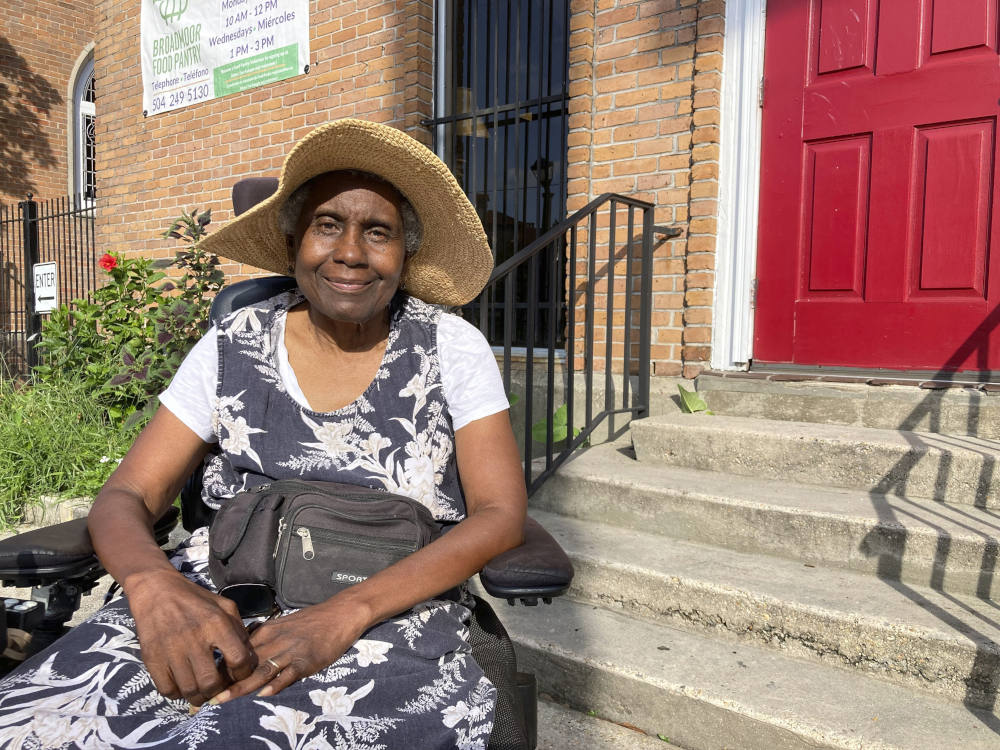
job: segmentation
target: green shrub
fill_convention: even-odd
[[[109,418],[105,409],[91,398],[86,385],[68,380],[55,384],[44,383],[20,384],[10,380],[0,380],[0,526],[9,527],[22,517],[25,504],[47,494],[68,497],[93,496],[106,480],[135,437],[138,428],[126,429]]]
[[[82,383],[87,393],[107,410],[113,421],[132,426],[146,422],[157,406],[156,396],[165,388],[188,351],[207,329],[211,299],[222,286],[223,276],[216,256],[201,251],[196,243],[206,232],[211,213],[193,210],[177,219],[163,235],[188,244],[172,261],[156,261],[145,258],[106,254],[98,261],[109,275],[108,283],[94,292],[90,300],[74,300],[71,306],[63,305],[44,322],[39,346],[44,363],[35,370],[36,379],[47,384]],[[169,279],[163,269],[173,267],[181,270],[179,276]]]
[[[96,495],[157,405],[157,396],[165,388],[185,355],[207,329],[211,300],[224,281],[217,258],[198,249],[196,242],[205,234],[211,213],[193,210],[176,220],[163,235],[186,243],[171,262],[104,254],[98,262],[108,275],[107,284],[96,290],[89,298],[58,307],[43,324],[39,346],[42,362],[27,384],[0,378],[0,526],[7,527],[21,519],[25,504],[45,495],[72,497]],[[172,267],[178,270],[170,278],[163,270]]]

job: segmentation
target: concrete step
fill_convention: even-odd
[[[828,488],[639,462],[619,445],[603,445],[589,449],[563,466],[531,499],[531,507],[576,518],[692,541],[722,546],[735,551],[783,557],[805,563],[847,569],[958,594],[1000,599],[1000,577],[997,573],[997,556],[1000,545],[1000,522],[993,511],[917,498],[887,496],[854,489]]]
[[[796,562],[736,552],[534,511],[532,515],[559,541],[572,560],[577,573],[569,594],[575,599],[667,625],[711,632],[723,637],[778,648],[790,654],[856,670],[987,709],[996,702],[1000,676],[1000,622],[995,605],[983,600],[957,597],[922,588],[884,582],[870,576],[806,566]]]
[[[537,750],[580,750],[585,748],[595,750],[666,750],[677,746],[653,736],[541,699],[538,705],[538,739]]]
[[[630,724],[651,735],[663,734],[673,743],[694,750],[814,750],[818,748],[844,748],[872,750],[922,750],[945,747],[967,750],[997,750],[1000,719],[992,714],[821,663],[801,661],[774,650],[724,640],[629,617],[589,604],[558,598],[550,608],[503,608],[500,613],[517,646],[521,668],[537,673],[540,689],[562,702],[612,721]]]
[[[855,488],[877,493],[919,497],[984,507],[1000,507],[1000,472],[996,471],[1000,441],[991,439],[793,422],[696,414],[674,414],[632,421],[631,432],[636,455],[640,461],[815,485]]]
[[[969,435],[987,438],[1000,438],[1000,393],[989,393],[973,388],[951,388],[943,390],[927,390],[912,386],[889,385],[879,386],[852,383],[788,382],[760,379],[700,375],[696,382],[698,391],[715,414],[779,420],[848,425],[887,429]]]

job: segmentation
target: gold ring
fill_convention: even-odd
[[[272,665],[278,673],[282,670],[282,667],[276,662],[272,659],[268,657],[265,661]]]

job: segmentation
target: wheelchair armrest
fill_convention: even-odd
[[[80,518],[16,535],[0,541],[0,579],[4,584],[19,587],[45,585],[61,580],[86,576],[100,576],[104,571],[94,552],[87,526],[87,518]],[[179,510],[172,506],[154,525],[154,535],[158,544],[165,544],[177,522]]]
[[[574,574],[572,563],[557,541],[535,520],[529,517],[525,521],[524,541],[521,545],[505,552],[489,561],[479,574],[480,581],[487,592],[497,598],[505,598],[512,606],[518,600],[527,605],[537,605],[539,597],[548,604],[552,597],[561,595],[568,589]]]

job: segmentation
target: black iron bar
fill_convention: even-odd
[[[59,233],[64,222],[57,223],[48,219],[48,213],[62,213],[61,198],[56,198],[40,203],[41,210],[39,218],[39,252],[38,263],[56,260],[58,249]],[[39,325],[41,322],[41,314],[38,314]]]
[[[508,124],[503,123],[503,157],[502,166],[498,169],[502,174],[501,200],[499,210],[500,221],[504,221],[507,215],[508,197],[508,187],[507,183],[508,171],[507,167],[509,155],[509,144],[510,128]],[[507,23],[506,28],[505,51],[507,58],[504,69],[504,88],[505,101],[509,96],[511,72],[510,68],[511,22],[511,3],[507,4]],[[497,102],[494,111],[494,117],[495,127],[500,128],[499,115],[501,108]],[[498,257],[499,248],[494,244],[494,257]]]
[[[518,139],[517,164],[519,165],[521,177],[520,182],[521,194],[519,202],[515,206],[516,213],[514,224],[518,231],[518,240],[523,235],[528,226],[528,185],[529,163],[531,147],[531,125],[530,120],[523,123],[523,149],[520,140],[521,127],[517,127]],[[524,51],[525,59],[530,60],[533,53],[532,43],[534,27],[532,20],[533,3],[529,2],[527,6],[527,16],[525,26],[525,47]],[[527,101],[530,97],[530,77],[527,66],[525,70],[523,96],[525,100],[523,108],[525,113],[530,115],[530,105]],[[517,93],[519,102],[522,98],[520,88],[521,82],[519,74]],[[525,346],[531,348],[535,342],[525,337]]]
[[[526,436],[526,482],[530,482],[531,458],[533,452],[530,447],[533,436],[534,364],[535,326],[537,312],[537,256],[533,256],[529,262],[528,300],[536,300],[536,303],[526,310],[526,339],[528,343],[525,352],[525,383],[526,399],[525,414]],[[551,413],[545,415],[547,434],[552,428]],[[547,435],[546,446],[550,443],[551,438]]]
[[[89,207],[86,221],[84,227],[84,231],[87,238],[87,259],[88,277],[90,281],[87,290],[91,290],[96,289],[97,283],[97,278],[96,263],[97,265],[96,251],[94,209]],[[80,296],[84,296],[83,289]]]
[[[38,332],[39,318],[35,311],[36,305],[33,290],[32,268],[34,263],[38,262],[39,247],[38,224],[38,205],[29,193],[27,200],[20,203],[23,226],[22,248],[24,253],[24,267],[23,271],[25,283],[24,293],[25,303],[25,350],[27,366],[29,371],[34,369],[37,364],[37,354],[34,347],[35,343],[35,336]]]
[[[610,205],[608,247],[607,293],[606,308],[605,341],[605,382],[604,409],[609,409],[609,395],[613,393],[613,376],[612,372],[613,350],[613,332],[614,328],[613,319],[615,306],[614,279],[614,266],[616,259],[616,226],[617,202],[612,198]],[[612,440],[614,429],[613,419],[609,419],[608,439]]]
[[[630,364],[632,359],[631,347],[632,319],[633,271],[632,263],[633,249],[634,218],[635,206],[628,206],[626,261],[625,301],[624,310],[624,348],[622,382],[622,406],[625,407],[629,405],[631,368]]]
[[[90,261],[83,238],[84,228],[84,207],[82,197],[78,195],[73,198],[76,203],[78,210],[75,216],[72,229],[74,240],[75,254],[79,257],[76,263],[77,275],[77,285],[74,290],[75,296],[79,296],[86,283]]]
[[[507,234],[503,230],[507,220],[508,190],[507,185],[510,131],[509,125],[500,123],[500,110],[499,92],[497,92],[493,110],[494,126],[494,142],[499,150],[500,130],[502,126],[502,160],[498,155],[497,168],[494,173],[494,182],[500,175],[502,180],[499,198],[493,203],[494,215],[495,239],[492,247],[494,259],[501,258]],[[511,58],[511,3],[507,3],[507,10],[504,46],[506,58],[503,67],[497,65],[497,76],[502,69],[504,77],[504,98],[509,97],[510,81],[510,66],[508,62]],[[507,359],[505,366],[509,367],[509,346],[512,341],[512,325],[505,324],[504,331],[505,352]],[[511,303],[508,303],[509,295],[505,286],[504,317],[507,321],[506,311],[511,309]],[[496,47],[499,54],[499,41]],[[510,278],[506,284],[510,285]]]
[[[0,204],[0,316],[0,335],[3,335],[3,347],[0,351],[0,378],[10,377],[9,346],[11,340],[12,326],[10,325],[12,308],[10,298],[10,283],[8,277],[8,253],[6,249],[11,246],[10,235],[10,214],[7,206]]]
[[[74,256],[78,255],[75,242],[74,227],[78,215],[73,211],[71,217],[62,225],[63,243],[61,250],[62,261],[57,262],[57,270],[59,278],[60,302],[70,299],[69,290],[77,285],[80,264]],[[63,199],[72,208],[72,196],[67,196]],[[75,262],[68,262],[68,258],[73,258]],[[73,266],[71,268],[63,266]]]
[[[473,0],[470,4],[469,28],[471,33],[469,43],[470,47],[469,84],[468,106],[474,111],[478,111],[479,49],[479,17],[477,0]],[[469,132],[466,138],[468,149],[466,168],[467,189],[465,194],[473,196],[474,201],[477,194],[478,182],[478,139],[476,135],[479,118],[478,114],[473,114],[469,123]]]
[[[482,116],[491,114],[494,107],[475,108],[467,112],[461,113],[456,112],[422,120],[421,124],[427,126],[446,124],[452,124],[472,116],[478,115]],[[500,104],[495,108],[499,114],[511,114],[509,118],[501,122],[501,124],[511,124],[519,119],[520,111],[524,107],[525,103],[516,98],[512,103]],[[541,104],[563,104],[568,97],[565,93],[545,95],[540,98]],[[515,76],[515,97],[519,96],[520,77]],[[520,40],[518,37],[515,52],[515,56],[520,54],[519,44]],[[558,110],[545,116],[554,117],[559,115]],[[452,91],[452,99],[455,100],[455,93]]]
[[[20,375],[26,375],[25,369],[28,361],[28,344],[27,340],[28,322],[28,310],[29,300],[28,296],[29,278],[24,267],[25,261],[25,249],[24,236],[26,229],[26,223],[24,217],[24,211],[19,207],[19,220],[20,224],[19,251],[16,262],[21,264],[21,282],[18,289],[17,326],[19,333],[19,351],[20,355],[19,370]]]
[[[479,5],[477,0],[470,0],[466,5],[466,17],[468,33],[466,40],[469,52],[465,59],[471,62],[466,66],[468,89],[469,94],[465,105],[474,112],[478,110],[479,33]],[[464,174],[465,190],[466,194],[472,196],[474,201],[478,193],[478,146],[477,129],[479,122],[479,116],[475,114],[466,119],[469,129],[464,141],[468,148],[463,150],[466,156]],[[479,299],[479,328],[485,335],[493,337],[493,322],[490,318],[492,290],[484,290]]]
[[[557,0],[549,0],[548,11],[548,33],[542,38],[546,40],[545,47],[547,51],[546,67],[544,79],[545,85],[540,84],[538,93],[539,101],[547,92],[551,91],[552,63],[552,58],[554,45],[551,42],[553,35],[554,8]]]
[[[499,47],[499,23],[490,23],[493,6],[487,2],[487,28],[490,32],[490,37],[487,41],[488,57],[492,54],[491,79],[488,84],[492,99],[491,125],[485,126],[488,139],[486,151],[492,153],[485,160],[483,183],[483,195],[488,197],[487,205],[483,206],[483,212],[490,214],[490,245],[494,258],[496,257],[500,224],[497,211],[496,175],[500,164],[498,160],[498,137],[497,128],[498,114],[496,110],[498,102],[497,96],[499,69],[498,53]],[[494,288],[486,301],[489,305],[488,316],[490,323],[490,333],[489,340],[496,341],[496,292]],[[489,170],[492,163],[493,169]]]
[[[549,227],[544,224],[545,215],[544,204],[547,188],[547,180],[546,167],[548,148],[544,135],[545,131],[542,114],[542,93],[544,68],[542,48],[551,48],[543,40],[549,39],[545,26],[546,18],[543,12],[538,36],[538,58],[536,82],[537,89],[533,108],[534,116],[537,120],[536,125],[536,160],[533,164],[538,168],[535,173],[536,191],[536,212],[535,221],[537,228],[537,236],[545,232]],[[551,0],[549,6],[550,13],[549,20],[551,22]],[[530,97],[530,84],[527,91]]]
[[[641,418],[649,415],[649,392],[651,364],[650,360],[652,289],[652,244],[654,217],[654,208],[650,207],[643,210],[642,267],[640,305],[640,343],[638,380],[637,384],[639,407],[637,417]]]
[[[576,318],[575,314],[576,304],[577,227],[575,223],[570,226],[570,243],[568,257],[569,277],[566,295],[568,299],[567,310],[567,324],[565,340],[566,364],[567,441],[567,451],[569,444],[569,438],[573,435],[574,423],[575,369]]]
[[[79,290],[83,288],[84,280],[87,272],[86,265],[88,260],[81,236],[83,226],[82,210],[83,212],[82,200],[78,200],[78,195],[72,198],[76,203],[77,210],[71,223],[70,231],[72,236],[72,244],[75,261],[74,263],[75,281],[72,293],[65,298],[65,302],[79,295]]]
[[[503,376],[508,399],[512,393],[511,388],[512,349],[514,304],[513,305],[515,279],[514,275],[509,275],[504,282],[503,334],[504,364]]]
[[[51,230],[49,238],[50,244],[48,251],[44,260],[55,261],[57,269],[57,276],[61,286],[64,282],[64,266],[68,247],[66,240],[68,226],[72,220],[72,216],[69,216],[66,221],[56,223],[49,223]],[[56,199],[54,203],[62,209],[64,204],[69,202],[67,196]]]
[[[559,148],[557,152],[563,163],[559,165],[559,191],[558,214],[561,220],[565,213],[568,199],[568,191],[567,166],[565,162],[565,156],[568,150],[568,121],[567,117],[568,101],[568,78],[569,56],[568,51],[569,7],[567,0],[561,0],[562,34],[562,50],[560,58],[562,62],[560,73],[559,90],[562,95],[562,99],[559,103],[559,112],[562,116],[559,137]],[[562,304],[560,311],[560,325],[564,322],[567,296],[563,287],[565,276],[565,264],[566,258],[565,247],[563,243],[562,248],[562,265],[556,279],[560,287],[560,297]],[[565,244],[565,231],[562,235]],[[568,434],[573,434],[571,428]]]
[[[499,137],[498,128],[499,80],[499,23],[495,22],[492,25],[492,77],[492,126],[488,131],[492,153],[492,160],[494,167],[489,183],[490,207],[492,211],[491,246],[495,258],[498,239],[498,228],[497,171],[505,171],[498,159]]]
[[[85,287],[90,266],[92,265],[86,245],[83,240],[84,224],[83,212],[85,210],[82,199],[79,195],[74,197],[77,203],[78,210],[74,218],[73,227],[75,253],[79,257],[75,265],[78,273],[77,278],[78,283],[73,296],[78,297],[82,296],[82,291]]]
[[[585,424],[589,427],[593,421],[593,376],[594,322],[596,261],[597,210],[590,214],[588,225],[588,259],[587,288],[585,315],[585,381],[586,385]]]
[[[73,297],[72,291],[79,287],[81,268],[81,259],[75,232],[78,214],[75,210],[70,220],[64,224],[65,240],[65,246],[68,250],[68,254],[72,261],[60,263],[59,272],[59,277],[61,293],[60,302],[66,302]],[[65,200],[72,205],[73,197],[68,195]],[[71,266],[66,269],[62,266]]]
[[[517,104],[512,127],[514,132],[514,158],[512,162],[508,161],[505,166],[521,167],[520,178],[515,185],[515,193],[511,198],[513,212],[511,226],[513,234],[512,241],[512,254],[518,252],[523,231],[524,213],[520,206],[526,201],[525,183],[526,179],[526,156],[522,158],[522,131],[523,121],[520,116],[522,107],[521,96],[521,77],[519,72],[515,75],[514,88],[514,100]],[[514,61],[522,61],[522,54],[530,54],[530,43],[525,45],[527,49],[522,52],[522,12],[517,12],[516,18]],[[530,3],[526,27],[530,36]],[[518,327],[518,318],[516,313],[513,317],[513,326]],[[526,141],[523,146],[525,155],[527,151]],[[515,70],[520,71],[520,65],[516,65]],[[521,194],[517,194],[518,189]]]
[[[558,302],[562,295],[557,295],[556,282],[559,277],[558,273],[560,256],[559,247],[559,241],[555,242],[554,252],[550,252],[551,262],[549,270],[548,327],[547,357],[547,412],[554,423],[555,371],[556,325]],[[553,430],[547,430],[546,457],[546,469],[552,464],[552,443],[554,439]]]

